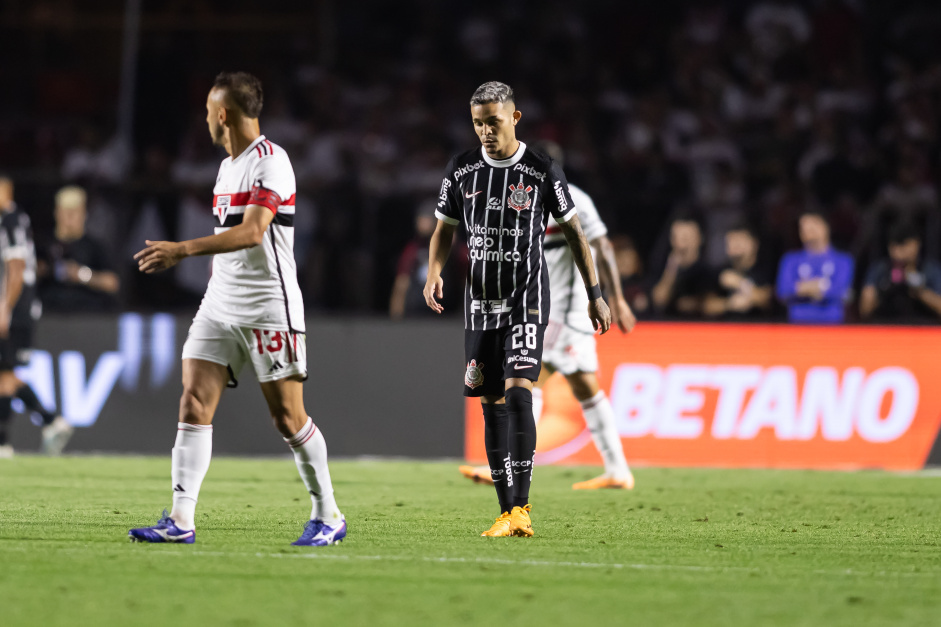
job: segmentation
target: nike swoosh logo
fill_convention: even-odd
[[[524,365],[516,364],[514,367],[515,370],[519,370],[526,369],[533,367],[534,366],[530,364]]]
[[[166,530],[157,529],[153,530],[159,535],[169,542],[178,542],[187,539],[193,535],[193,531],[191,530],[178,535],[172,535],[168,534]]]
[[[472,193],[466,193],[465,191],[465,198],[471,198],[476,195],[482,193],[483,190]]]

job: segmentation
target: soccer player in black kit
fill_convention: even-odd
[[[483,537],[532,536],[529,496],[537,431],[532,408],[532,388],[540,373],[544,333],[549,316],[549,278],[543,252],[543,240],[550,215],[560,225],[589,295],[588,315],[595,329],[606,333],[612,318],[598,286],[589,245],[584,235],[561,168],[551,158],[517,140],[514,128],[522,116],[516,108],[512,89],[502,82],[488,82],[479,87],[470,100],[473,125],[483,147],[459,154],[450,161],[443,180],[436,212],[438,223],[430,244],[428,276],[423,294],[430,309],[442,313],[443,280],[440,275],[447,260],[456,226],[463,223],[467,230],[469,258],[465,295],[465,396],[481,398],[485,422],[485,445],[501,513]]]

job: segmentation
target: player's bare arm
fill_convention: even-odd
[[[559,225],[566,240],[572,251],[573,257],[586,289],[589,293],[589,302],[588,313],[594,328],[603,334],[607,332],[611,325],[611,313],[607,305],[601,297],[590,247],[582,229],[577,213],[570,219]]]
[[[0,303],[0,337],[7,337],[9,333],[9,327],[11,322],[12,314],[14,308],[21,295],[24,283],[24,275],[26,264],[24,259],[18,258],[13,258],[6,261],[6,268],[2,303]]]
[[[443,312],[443,306],[436,300],[443,298],[443,281],[441,274],[451,251],[456,226],[439,220],[435,231],[432,236],[429,246],[429,265],[428,274],[423,292],[427,305],[434,311],[439,314]]]
[[[607,236],[602,235],[589,243],[599,253],[598,270],[601,287],[609,296],[609,308],[611,312],[612,322],[617,325],[623,333],[630,333],[636,324],[636,318],[623,296],[614,248]]]
[[[162,271],[174,266],[186,257],[226,253],[253,247],[262,243],[266,231],[274,217],[274,213],[266,207],[259,205],[250,205],[245,210],[243,222],[221,233],[182,242],[154,241],[146,241],[147,247],[135,255],[134,259],[138,261],[140,271],[148,274]]]

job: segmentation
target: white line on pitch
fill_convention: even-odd
[[[730,572],[774,574],[775,568],[766,568],[731,566],[709,566],[662,564],[616,563],[528,560],[519,560],[479,557],[475,558],[390,555],[352,555],[320,552],[314,553],[237,553],[196,551],[190,552],[158,551],[168,555],[185,555],[189,554],[214,557],[253,556],[260,558],[356,561],[386,561],[506,565],[514,566],[552,567],[598,569],[635,570],[697,572]],[[881,577],[920,577],[924,576],[937,577],[938,572],[861,571],[850,569],[814,570],[813,574],[830,576]]]

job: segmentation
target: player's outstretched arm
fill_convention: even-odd
[[[428,274],[423,292],[427,305],[434,311],[439,314],[443,312],[443,308],[437,300],[443,298],[443,281],[441,274],[449,256],[456,227],[439,219],[436,228],[429,245],[429,265]]]
[[[607,236],[603,235],[590,242],[591,246],[599,252],[598,268],[601,287],[609,295],[609,308],[611,312],[612,322],[618,326],[623,333],[630,333],[636,324],[636,318],[623,296],[620,277],[613,245]]]
[[[245,210],[242,223],[232,227],[221,233],[182,242],[154,241],[146,241],[147,247],[136,254],[134,258],[138,262],[139,270],[148,274],[165,270],[175,265],[185,257],[226,253],[253,247],[262,243],[265,232],[274,218],[274,213],[266,207],[259,205],[249,205]]]
[[[601,294],[601,289],[596,278],[593,261],[589,244],[581,227],[580,220],[576,214],[566,221],[559,224],[565,238],[572,251],[575,263],[580,273],[589,296],[589,302],[588,313],[595,330],[600,330],[602,334],[607,332],[611,325],[611,313]]]

